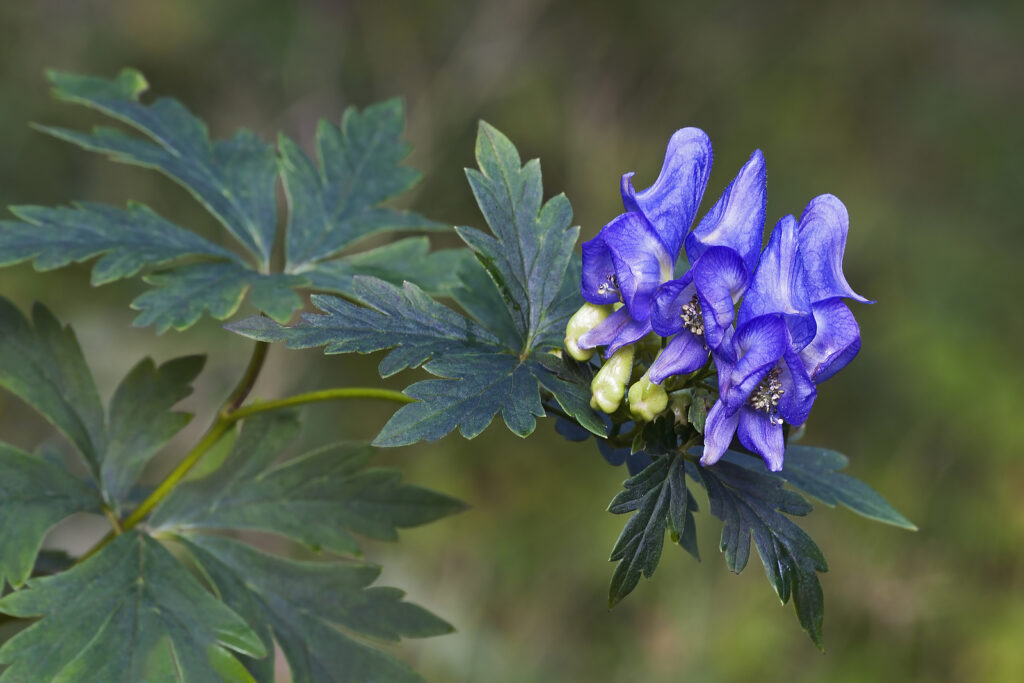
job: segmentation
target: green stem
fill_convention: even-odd
[[[188,454],[141,504],[125,519],[118,533],[135,528],[161,502],[213,446],[239,421],[257,414],[310,403],[342,399],[363,398],[388,400],[404,404],[410,403],[416,400],[396,391],[376,388],[346,387],[309,392],[282,399],[254,403],[244,407],[228,410],[231,403],[237,400],[238,390],[232,393],[216,420],[204,436]],[[94,554],[112,540],[117,534],[112,532],[78,560],[81,562]],[[239,387],[247,383],[250,390],[254,381],[248,370]],[[250,369],[257,367],[254,363],[250,363]],[[256,349],[253,358],[260,352]]]

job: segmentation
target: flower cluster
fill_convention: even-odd
[[[697,128],[685,128],[672,135],[659,178],[647,190],[633,189],[631,172],[622,177],[621,192],[625,210],[583,246],[582,297],[588,302],[568,323],[566,351],[581,362],[590,359],[598,347],[603,347],[605,360],[593,383],[593,406],[612,415],[627,401],[631,420],[651,421],[667,411],[670,393],[686,386],[686,380],[712,365],[717,376],[718,396],[705,421],[702,464],[711,465],[720,459],[736,434],[744,447],[761,456],[771,471],[782,469],[784,449],[783,424],[800,425],[806,421],[820,384],[844,367],[860,349],[859,327],[843,299],[872,303],[852,290],[841,270],[849,223],[847,209],[837,197],[825,194],[812,199],[798,220],[789,214],[776,223],[765,249],[761,250],[766,210],[765,160],[760,150],[755,151],[710,210],[691,231],[711,171],[712,151],[708,136]],[[690,267],[680,274],[678,260],[683,249]]]

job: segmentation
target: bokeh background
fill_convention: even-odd
[[[851,472],[869,482],[921,527],[911,534],[819,506],[805,525],[826,552],[826,654],[820,654],[800,629],[790,606],[780,607],[755,558],[740,577],[727,572],[717,550],[718,521],[699,514],[701,564],[669,545],[657,573],[610,613],[606,608],[607,555],[624,520],[604,512],[626,473],[605,464],[590,445],[564,443],[545,420],[525,442],[495,425],[471,442],[457,437],[380,454],[379,461],[400,466],[410,480],[458,495],[474,507],[460,516],[404,533],[401,544],[368,544],[367,556],[385,564],[385,578],[457,625],[457,635],[402,645],[399,651],[433,681],[1024,681],[1024,387],[1022,289],[1024,166],[1024,7],[1021,3],[859,2],[560,2],[555,0],[280,2],[265,0],[35,0],[0,4],[0,203],[7,204],[138,200],[207,235],[218,233],[184,191],[157,174],[114,164],[29,130],[29,121],[84,127],[100,119],[50,99],[42,72],[47,66],[111,76],[125,64],[142,69],[157,92],[181,98],[221,138],[243,125],[270,139],[281,129],[308,146],[318,117],[338,120],[344,108],[400,94],[407,103],[413,164],[427,175],[408,201],[424,214],[454,223],[481,225],[461,169],[471,165],[476,121],[483,117],[512,137],[526,158],[541,157],[547,194],[565,191],[588,238],[619,211],[618,176],[636,169],[638,188],[656,176],[669,134],[683,125],[701,126],[714,140],[716,161],[706,207],[756,146],[768,157],[770,223],[825,191],[841,196],[853,216],[845,267],[853,286],[879,303],[856,308],[865,344],[855,363],[822,388],[804,442],[835,447],[851,456]],[[136,359],[209,350],[210,365],[188,407],[208,412],[233,382],[248,355],[248,344],[208,320],[183,334],[133,329],[127,303],[142,287],[135,282],[90,289],[86,267],[39,275],[22,266],[0,271],[0,292],[25,307],[39,299],[75,325],[106,396]],[[274,349],[257,393],[266,398],[318,387],[375,382],[374,361]],[[390,406],[337,404],[308,408],[304,443],[374,436]],[[0,396],[0,428],[6,440],[32,447],[47,435],[47,426],[10,397]],[[81,520],[59,527],[49,543],[81,549],[103,530]],[[386,384],[400,388],[417,377],[408,373]],[[149,474],[169,469],[174,452]]]

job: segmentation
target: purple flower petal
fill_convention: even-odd
[[[620,215],[601,230],[605,244],[611,256],[616,280],[608,284],[612,288],[617,286],[623,302],[636,320],[648,320],[650,313],[651,300],[659,285],[672,277],[674,261],[653,228],[642,214],[633,212]]]
[[[662,336],[669,336],[679,333],[684,327],[681,315],[682,307],[691,301],[696,294],[696,288],[693,282],[693,274],[692,270],[685,273],[681,278],[663,283],[657,290],[653,299],[650,316],[653,330]]]
[[[848,364],[859,352],[861,344],[859,327],[850,309],[838,297],[819,302],[812,305],[817,328],[817,333],[813,340],[800,352],[800,358],[813,382],[819,383],[828,379]]]
[[[734,354],[737,359],[730,369],[727,378],[720,377],[720,397],[729,405],[737,408],[745,402],[753,391],[783,355],[788,346],[788,335],[783,319],[777,315],[767,315],[754,318],[738,328],[732,342]]]
[[[756,150],[693,232],[685,237],[686,252],[691,262],[695,262],[711,246],[729,246],[740,255],[748,272],[752,272],[756,264],[762,241],[766,208],[766,183],[764,158],[761,150]]]
[[[735,304],[743,293],[748,279],[748,273],[740,256],[732,248],[715,246],[706,250],[692,267],[693,279],[701,306],[704,334],[710,348],[716,348],[721,344],[727,330],[732,324],[735,313]]]
[[[792,340],[793,347],[798,351],[814,338],[815,324],[806,284],[806,276],[798,248],[797,222],[792,215],[781,218],[773,230],[768,243],[761,255],[749,289],[746,293],[737,318],[739,325],[756,316],[772,313],[780,313],[784,315]]]
[[[583,255],[582,260],[581,294],[586,301],[599,305],[618,302],[621,298],[617,287],[613,287],[615,268],[610,251],[605,242],[605,236],[603,230],[594,238],[582,244]]]
[[[705,364],[708,358],[708,350],[705,346],[703,338],[694,335],[685,329],[670,340],[666,346],[651,365],[649,371],[650,381],[655,384],[661,384],[663,380],[670,376],[688,374],[697,370]]]
[[[829,193],[813,198],[801,215],[798,231],[800,250],[806,271],[810,300],[814,302],[835,297],[851,298],[863,303],[873,303],[852,290],[841,269],[849,225],[849,216],[845,205],[836,197]]]
[[[794,425],[803,424],[807,419],[816,396],[816,386],[807,373],[799,356],[792,350],[787,350],[778,366],[780,370],[779,380],[785,392],[781,397],[778,407],[778,414],[788,423]]]
[[[624,207],[628,211],[640,211],[654,225],[659,235],[668,247],[673,260],[678,256],[684,239],[692,224],[706,187],[712,164],[712,151],[710,139],[702,130],[695,128],[685,128],[675,132],[668,144],[662,169],[655,183],[646,189],[639,192],[634,191],[631,180],[633,173],[627,173],[622,177],[621,190]]]
[[[704,447],[700,463],[705,466],[710,466],[717,462],[728,448],[736,431],[740,416],[739,409],[729,407],[719,399],[708,413],[705,424]]]
[[[741,442],[746,448],[762,457],[770,471],[776,472],[782,470],[785,446],[782,425],[773,421],[766,412],[756,410],[748,406],[743,406],[739,412],[738,436]]]
[[[622,347],[635,342],[639,340],[651,332],[650,321],[639,321],[633,318],[626,307],[622,307],[609,316],[597,326],[581,336],[576,344],[582,349],[595,348],[601,346],[607,346],[605,357],[609,357]]]

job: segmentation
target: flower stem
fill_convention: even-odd
[[[315,402],[343,399],[362,398],[387,400],[407,404],[416,400],[396,391],[376,388],[351,387],[328,389],[300,394],[282,399],[259,402],[240,407],[254,385],[266,355],[266,344],[260,341],[254,350],[253,355],[242,379],[226,400],[216,419],[198,443],[135,510],[124,520],[120,527],[109,533],[77,561],[81,562],[96,553],[117,535],[135,527],[161,502],[200,460],[237,422],[253,415]]]

